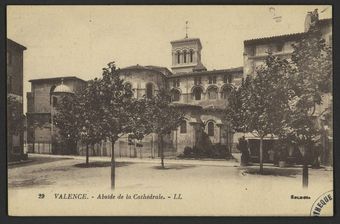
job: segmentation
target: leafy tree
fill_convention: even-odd
[[[8,121],[8,129],[7,127],[8,132],[12,135],[17,135],[23,132],[23,128],[24,114],[20,113],[22,110],[22,105],[20,102],[19,103],[15,97],[8,95],[7,97],[7,101]]]
[[[151,133],[151,126],[146,116],[146,112],[147,104],[146,99],[138,100],[133,97],[132,88],[124,84],[124,80],[120,78],[119,73],[116,69],[114,62],[108,64],[109,67],[103,69],[102,78],[88,81],[88,85],[84,90],[73,95],[68,95],[63,98],[58,108],[58,112],[55,117],[55,124],[60,130],[60,135],[64,140],[77,139],[86,144],[86,162],[88,165],[89,157],[89,145],[98,143],[102,140],[107,139],[111,141],[112,150],[111,155],[111,186],[113,190],[115,186],[115,169],[114,146],[116,141],[121,137],[127,133],[130,137],[140,140],[147,134]]]
[[[7,134],[12,138],[13,135],[20,135],[24,130],[24,119],[25,117],[23,113],[22,115],[22,104],[14,97],[8,94],[7,99]]]
[[[256,70],[255,76],[246,78],[239,88],[232,90],[231,97],[237,97],[237,99],[232,99],[227,110],[227,118],[231,121],[232,127],[236,130],[241,130],[245,132],[251,132],[260,139],[260,173],[263,173],[263,140],[265,136],[273,134],[280,135],[286,124],[285,120],[289,111],[289,101],[293,96],[289,90],[289,74],[291,73],[292,69],[289,63],[286,59],[281,59],[270,54],[269,53],[264,65],[259,66]]]
[[[333,74],[332,65],[332,46],[326,44],[326,41],[324,40],[319,26],[315,25],[310,28],[303,38],[302,38],[293,45],[294,50],[291,57],[293,64],[296,68],[296,72],[292,74],[294,79],[296,94],[304,101],[310,103],[309,107],[315,108],[315,104],[320,104],[322,100],[321,97],[323,93],[332,93],[332,78]],[[315,109],[310,112],[314,113]]]
[[[87,86],[79,95],[78,100],[79,98],[79,103],[75,105],[77,105],[75,113],[76,115],[77,124],[79,135],[81,142],[86,144],[86,164],[88,164],[89,156],[89,145],[93,145],[100,142],[105,139],[104,132],[100,123],[100,119],[102,115],[103,111],[101,107],[100,101],[101,97],[99,93],[100,84],[100,80],[96,79],[88,81]]]
[[[230,93],[228,99],[228,109],[226,110],[226,114],[227,120],[231,121],[231,126],[235,131],[240,132],[247,132],[247,128],[246,117],[247,119],[245,100],[247,97],[248,91],[251,89],[249,87],[251,78],[247,75],[246,79],[242,79],[242,83],[241,84],[238,88],[234,86],[231,86],[230,91]]]
[[[54,118],[54,122],[58,129],[58,133],[62,141],[63,141],[69,145],[78,140],[86,145],[86,164],[89,165],[89,145],[93,145],[100,142],[104,137],[99,121],[102,111],[100,105],[100,97],[98,93],[99,83],[99,79],[96,79],[88,81],[87,85],[82,91],[72,94],[63,95],[61,100],[57,107],[57,112]]]
[[[79,103],[78,98],[76,95],[68,93],[62,96],[61,97],[59,102],[56,107],[56,111],[53,117],[53,125],[58,128],[53,132],[57,133],[56,137],[57,141],[61,141],[65,147],[69,147],[76,144],[77,140],[79,137],[79,128],[77,124],[77,119],[76,114],[77,116],[76,108]]]
[[[164,89],[160,89],[156,95],[151,99],[147,99],[148,111],[148,119],[151,123],[153,132],[158,134],[159,138],[159,147],[160,151],[161,163],[162,168],[165,168],[164,163],[164,136],[171,133],[171,131],[176,129],[185,119],[184,114],[175,104],[171,104],[171,93]]]
[[[109,67],[103,69],[103,76],[100,81],[100,85],[98,88],[100,99],[100,107],[102,111],[100,115],[99,114],[100,120],[97,122],[101,125],[102,132],[111,142],[112,149],[111,158],[111,188],[115,189],[115,169],[114,146],[115,142],[122,136],[126,134],[138,139],[142,139],[144,135],[149,133],[147,126],[147,121],[144,117],[146,114],[146,105],[145,101],[133,98],[133,93],[130,86],[124,84],[124,80],[120,78],[119,74],[116,70],[114,62],[108,64]]]
[[[322,104],[322,96],[327,93],[332,93],[332,78],[333,74],[332,65],[332,46],[327,45],[325,41],[322,37],[322,33],[316,21],[316,25],[312,26],[302,39],[294,44],[293,45],[294,50],[291,58],[295,71],[290,75],[292,91],[294,92],[295,96],[291,103],[291,114],[285,136],[298,146],[303,155],[304,160],[303,173],[303,186],[308,187],[308,160],[312,149],[320,132],[317,125],[317,117],[328,111],[320,111],[316,114],[316,106]]]

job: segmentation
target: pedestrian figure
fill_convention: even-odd
[[[248,165],[250,156],[249,157],[248,145],[247,141],[246,141],[244,136],[240,138],[239,137],[239,141],[238,148],[241,153],[242,153],[241,158],[241,166],[246,166]]]

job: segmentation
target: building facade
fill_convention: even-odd
[[[305,22],[305,32],[289,34],[284,35],[267,37],[263,37],[255,39],[245,40],[244,43],[244,51],[243,55],[244,63],[244,78],[248,75],[253,75],[257,66],[264,64],[266,57],[270,51],[273,55],[289,59],[293,51],[292,44],[304,37],[308,31],[312,23],[310,18],[313,14],[311,12],[307,14]],[[332,45],[332,19],[320,19],[315,25],[319,26],[322,34],[322,37],[328,45]]]
[[[277,36],[265,37],[247,40],[244,41],[244,52],[243,56],[244,62],[244,77],[254,75],[257,67],[265,63],[265,59],[269,52],[276,56],[290,60],[293,50],[292,44],[303,38],[312,26],[318,26],[321,32],[322,37],[327,45],[332,46],[332,18],[319,20],[317,11],[313,12],[308,12],[305,19],[304,28],[304,32]],[[317,123],[323,131],[320,142],[322,144],[321,161],[323,165],[333,165],[333,128],[332,119],[328,119],[321,115],[328,110],[332,110],[333,98],[331,93],[322,95],[322,104],[316,106],[315,112],[315,116]]]
[[[242,67],[237,68],[208,71],[201,61],[201,55],[202,45],[199,38],[186,38],[179,40],[171,41],[172,67],[172,72],[166,68],[155,66],[141,66],[139,65],[127,67],[119,70],[120,77],[133,88],[136,99],[144,96],[151,97],[156,94],[159,89],[166,88],[171,92],[172,98],[172,103],[186,112],[186,121],[184,122],[166,138],[166,146],[164,149],[166,154],[175,156],[183,153],[185,147],[193,147],[202,144],[202,141],[211,145],[218,144],[225,146],[225,149],[229,151],[233,149],[233,133],[225,119],[224,109],[228,106],[228,95],[232,85],[238,85],[242,82],[243,72]],[[158,154],[158,140],[157,135],[153,134],[152,137],[147,136],[142,142],[144,152],[154,151],[156,157]],[[121,139],[118,148],[129,148],[126,139]]]
[[[13,41],[14,40],[7,39],[7,100],[7,122],[7,138],[8,160],[10,161],[24,159],[24,154],[23,145],[24,141],[23,128],[24,130],[23,109],[23,54],[26,48],[20,44]]]
[[[76,153],[76,149],[69,148],[65,149],[61,148],[56,139],[57,131],[53,124],[53,116],[55,113],[58,102],[63,94],[72,94],[80,90],[86,86],[86,81],[85,81],[74,76],[69,76],[65,77],[61,77],[29,80],[31,84],[31,92],[27,92],[27,111],[26,115],[27,119],[27,148],[28,152],[44,153],[49,154],[65,154]]]
[[[228,95],[232,85],[240,85],[244,73],[242,67],[227,69],[207,71],[201,60],[202,45],[198,38],[185,38],[180,40],[172,41],[172,71],[164,67],[135,65],[117,70],[125,83],[131,86],[135,98],[152,97],[161,89],[168,89],[172,95],[172,103],[186,112],[186,121],[164,139],[163,149],[166,156],[176,156],[183,153],[185,147],[194,147],[204,142],[212,145],[221,143],[229,152],[233,147],[233,134],[224,118],[224,110],[228,105]],[[63,153],[52,144],[54,136],[52,121],[55,87],[61,83],[61,78],[31,80],[32,91],[27,93],[28,105],[27,115],[29,152],[45,153]],[[158,135],[154,133],[147,136],[141,141],[131,143],[125,135],[116,142],[116,156],[141,157],[157,157],[159,153],[159,146]],[[100,144],[94,145],[90,151],[90,155],[105,156],[111,156],[111,142],[103,142]],[[73,93],[77,85],[83,86],[85,82],[75,77],[64,77],[63,85],[68,86]],[[85,155],[85,146],[78,144],[77,154]],[[44,125],[33,125],[40,119]]]

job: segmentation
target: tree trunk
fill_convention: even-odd
[[[111,153],[111,189],[114,190],[115,188],[115,169],[116,165],[115,163],[114,148],[115,141],[111,140],[111,144],[112,148]]]
[[[86,163],[87,167],[89,163],[89,148],[87,143],[86,145]]]
[[[136,142],[134,140],[134,158],[137,158],[137,151],[136,146]]]
[[[303,183],[303,188],[308,188],[308,162],[307,157],[308,159],[307,152],[306,150],[305,153],[303,157],[303,171],[302,175]]]
[[[303,188],[307,188],[308,186],[308,162],[307,157],[308,159],[308,153],[306,149],[306,147],[305,145],[301,145],[299,146],[298,146],[300,151],[302,155],[303,164],[302,173],[302,184]]]
[[[260,174],[263,174],[263,137],[261,137],[260,140],[260,153],[259,158],[260,156],[259,160],[260,158]]]
[[[165,168],[164,163],[164,156],[163,141],[163,136],[164,135],[160,134],[160,141],[161,147],[160,148],[161,152],[160,150],[161,154],[161,165],[163,169]]]
[[[303,188],[308,188],[308,164],[306,160],[307,159],[304,159],[303,170]]]

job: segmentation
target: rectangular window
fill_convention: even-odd
[[[229,75],[228,78],[228,83],[232,83],[232,75]]]
[[[256,51],[256,47],[255,46],[251,46],[250,48],[249,46],[249,56],[255,56]]]
[[[196,85],[200,85],[201,83],[201,77],[195,77],[194,80],[194,84]]]
[[[177,79],[173,80],[173,87],[179,87],[180,85],[180,79]]]
[[[179,87],[180,85],[180,80],[179,79],[175,79],[174,81],[173,79],[173,87]]]
[[[285,42],[279,42],[281,43],[277,43],[276,48],[277,52],[282,52],[283,51],[284,43]]]
[[[209,77],[209,84],[216,84],[216,76],[211,76],[213,77]]]
[[[225,75],[224,78],[224,83],[232,83],[232,76],[230,73],[229,75]]]

